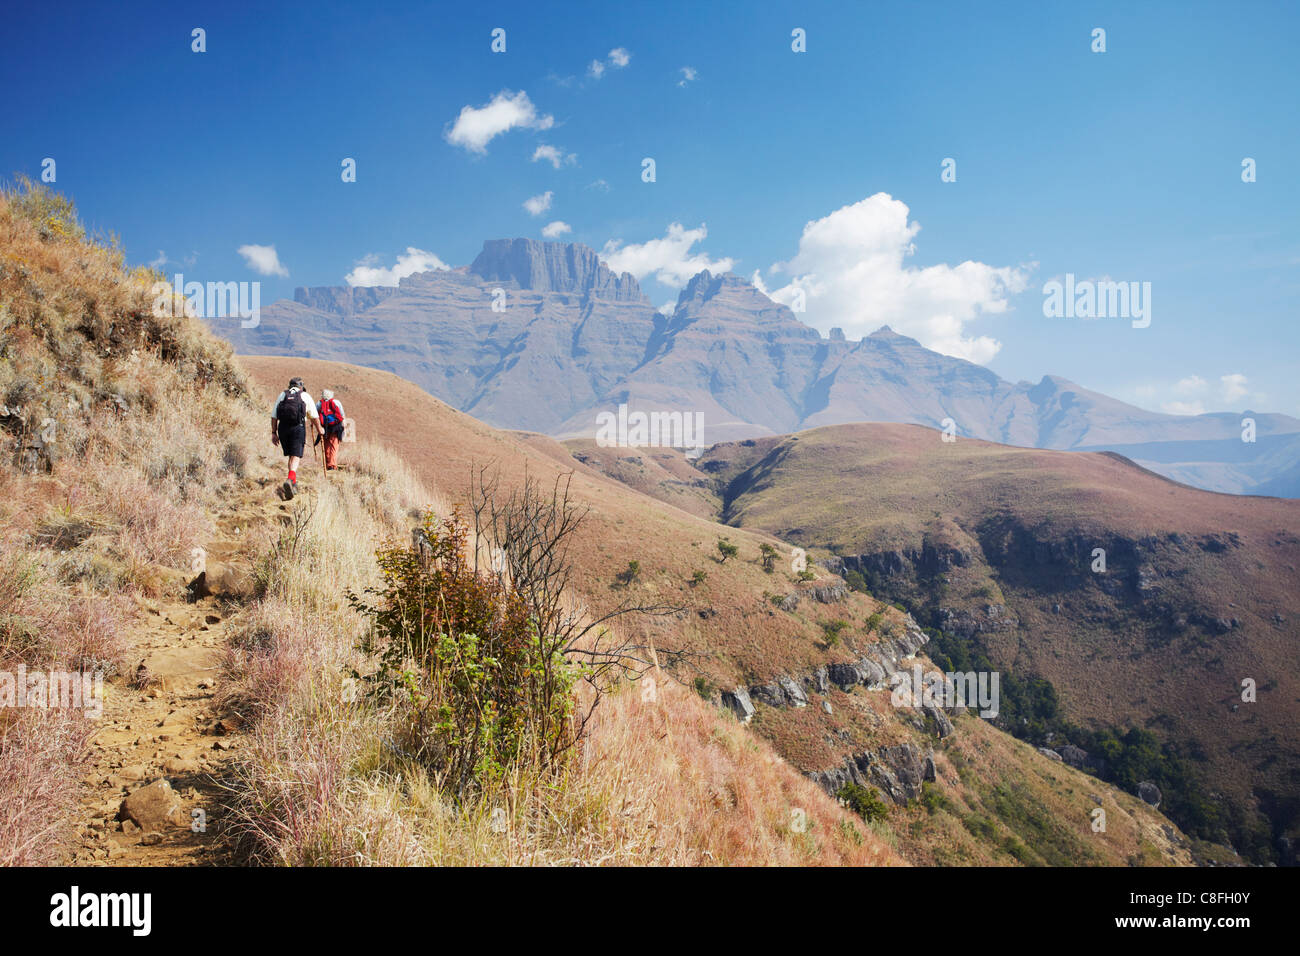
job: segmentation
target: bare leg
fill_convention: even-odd
[[[288,456],[288,471],[296,473],[298,467],[301,462],[301,458],[297,456]]]

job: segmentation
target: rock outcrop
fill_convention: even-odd
[[[846,757],[842,765],[825,770],[812,772],[807,776],[833,796],[847,783],[876,788],[893,803],[902,805],[921,796],[923,782],[935,780],[935,768],[933,753],[923,753],[914,744],[905,743],[860,753]]]
[[[617,276],[601,261],[593,249],[578,243],[545,242],[531,239],[519,238],[486,241],[479,255],[469,267],[470,273],[489,282],[515,282],[519,288],[540,292],[554,292],[593,296],[621,302],[641,303],[647,300],[635,278],[629,272]]]

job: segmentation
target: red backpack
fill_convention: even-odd
[[[341,411],[335,400],[331,398],[323,401],[321,405],[320,413],[322,425],[331,426],[341,424]]]

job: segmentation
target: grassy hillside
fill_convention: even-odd
[[[796,573],[787,543],[660,504],[584,466],[570,468],[556,444],[494,431],[385,373],[297,360],[249,360],[246,373],[196,319],[154,313],[153,274],[128,270],[111,241],[87,239],[68,203],[36,187],[0,198],[0,374],[6,441],[0,501],[0,674],[39,669],[103,677],[102,713],[86,707],[0,707],[0,862],[122,865],[608,864],[1191,863],[1188,841],[1156,811],[1045,757],[969,714],[945,717],[895,705],[878,685],[827,682],[827,671],[881,653],[909,655],[916,629],[907,617],[824,570]],[[485,498],[469,491],[481,466],[496,478],[486,496],[501,507],[573,471],[572,490],[582,517],[555,605],[579,622],[606,621],[557,662],[527,630],[533,595],[513,563],[508,577],[476,565],[489,541],[472,528],[463,540],[447,534]],[[283,461],[266,440],[266,406],[292,373],[335,391],[359,423],[362,443],[345,447],[344,471],[328,476],[309,458],[292,502],[276,496]],[[747,725],[721,704],[747,688],[756,694]],[[618,667],[598,668],[589,654],[595,640],[618,649]],[[494,678],[509,663],[518,681]],[[874,786],[838,786],[848,775]],[[607,618],[629,604],[646,611]],[[560,682],[538,683],[551,666]]]
[[[697,473],[711,477],[720,517],[731,525],[772,533],[802,545],[844,572],[857,588],[909,607],[922,623],[943,632],[948,653],[972,660],[983,658],[1008,673],[1050,682],[1052,694],[1027,691],[1017,728],[1034,742],[1111,748],[1101,731],[1148,730],[1167,745],[1165,801],[1205,837],[1231,841],[1260,860],[1274,859],[1283,837],[1296,838],[1300,815],[1295,796],[1300,751],[1296,649],[1300,547],[1300,504],[1291,500],[1220,495],[1189,488],[1152,474],[1115,455],[1025,450],[970,440],[944,443],[935,431],[911,426],[863,424],[818,429],[792,436],[715,446],[699,460]],[[1257,703],[1242,701],[1244,679],[1258,687]],[[1094,571],[1097,549],[1105,550],[1106,571]]]
[[[642,685],[612,684],[572,759],[543,775],[522,764],[473,799],[449,800],[432,765],[392,751],[391,740],[410,732],[409,715],[348,691],[350,674],[373,672],[375,659],[358,649],[366,627],[348,597],[381,580],[376,551],[410,541],[410,527],[424,510],[450,515],[445,497],[372,442],[349,450],[348,469],[331,482],[308,466],[299,499],[284,503],[273,494],[283,462],[267,441],[264,396],[250,393],[229,351],[195,319],[154,315],[151,273],[128,270],[112,242],[87,239],[70,203],[30,186],[0,196],[0,366],[5,454],[0,464],[0,674],[36,668],[103,676],[102,714],[83,708],[0,708],[0,864],[192,865],[199,862],[321,864],[480,863],[759,863],[872,865],[904,862],[896,852],[732,719],[667,680],[649,697]],[[124,802],[163,781],[177,806],[152,830]]]
[[[590,510],[575,559],[580,572],[574,583],[584,605],[597,613],[630,593],[671,604],[680,610],[627,624],[659,651],[668,673],[717,705],[725,692],[786,677],[801,681],[828,665],[848,662],[905,629],[900,611],[845,588],[843,580],[820,569],[809,582],[789,570],[789,545],[769,536],[726,527],[632,491],[586,464],[569,460],[551,439],[495,431],[387,373],[333,363],[266,357],[241,359],[265,393],[293,374],[303,375],[310,388],[330,388],[339,395],[362,436],[377,437],[425,481],[450,489],[455,504],[475,466],[492,463],[505,486],[517,486],[529,474],[546,483],[571,470],[575,492]],[[940,742],[923,723],[892,705],[888,690],[816,688],[806,684],[808,706],[768,706],[758,701],[751,726],[797,769],[809,774],[833,770],[849,760],[904,745],[935,754],[938,792],[958,795],[951,813],[938,804],[930,824],[915,815],[919,802],[895,806],[871,825],[909,860],[934,863],[944,860],[1012,864],[1023,861],[1122,864],[1144,860],[1187,864],[1192,859],[1184,839],[1164,819],[1130,795],[1115,791],[1114,798],[1148,835],[1146,852],[1132,835],[1092,833],[1088,810],[1069,802],[1099,788],[1080,771],[1056,763],[1050,776],[1039,773],[1046,760],[1025,744],[984,727],[977,717],[957,717],[957,734]],[[1006,786],[1057,821],[1036,837],[1040,850],[1024,854],[1010,837],[1025,825],[1015,801],[982,801],[979,792],[994,793]],[[999,760],[970,760],[963,776],[945,755],[948,747],[964,747],[988,734]],[[779,548],[781,562],[769,573],[762,568],[761,545]],[[723,561],[715,544],[724,537],[739,548],[737,556]],[[621,580],[630,560],[638,561],[639,573],[630,581]],[[704,571],[704,580],[692,585],[694,571]]]

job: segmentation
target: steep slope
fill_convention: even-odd
[[[218,324],[240,353],[294,355],[344,361],[395,372],[455,407],[497,427],[532,430],[564,438],[594,436],[598,415],[625,404],[634,410],[687,412],[702,415],[706,443],[777,434],[818,426],[866,420],[939,426],[951,418],[958,435],[1028,447],[1115,449],[1162,473],[1214,490],[1244,492],[1271,481],[1275,490],[1293,486],[1285,476],[1300,460],[1300,419],[1267,414],[1176,416],[1145,411],[1049,375],[1036,384],[1007,382],[983,367],[936,353],[886,327],[857,342],[823,337],[741,277],[700,272],[685,286],[671,315],[654,312],[630,275],[615,276],[587,246],[519,239],[488,241],[471,266],[408,276],[395,288],[301,288],[290,301],[267,305],[253,330]],[[1242,417],[1255,418],[1258,442],[1241,442]]]
[[[457,862],[891,865],[904,862],[895,851],[724,713],[675,684],[651,701],[614,687],[569,773],[539,791],[510,794],[520,827],[494,828],[495,818],[449,802],[426,773],[394,760],[388,711],[349,691],[350,669],[373,665],[356,645],[363,620],[348,599],[378,577],[375,551],[394,537],[408,542],[413,512],[450,510],[396,461],[372,445],[349,446],[347,472],[303,471],[298,497],[284,502],[275,494],[284,459],[266,441],[266,411],[224,345],[180,309],[154,309],[153,273],[125,269],[119,249],[87,240],[70,203],[36,185],[0,193],[0,436],[0,811],[0,863],[27,864],[186,865],[260,861],[309,866]]]
[[[790,548],[769,536],[728,529],[676,507],[666,507],[567,457],[550,438],[498,432],[385,372],[313,360],[247,356],[245,366],[268,395],[291,375],[302,375],[310,388],[330,388],[341,397],[363,440],[379,440],[425,480],[443,489],[450,505],[465,503],[470,474],[483,465],[498,470],[502,488],[518,487],[528,474],[546,485],[572,471],[574,492],[588,512],[574,556],[578,594],[594,615],[625,599],[668,605],[666,612],[625,620],[622,625],[655,650],[666,671],[706,699],[743,717],[789,762],[833,793],[850,783],[875,789],[886,802],[884,823],[916,862],[1189,863],[1190,845],[1168,822],[1128,793],[1101,787],[1074,768],[1055,763],[968,713],[935,714],[893,704],[884,673],[924,663],[925,637],[904,614],[845,588],[843,580],[820,570],[805,580],[789,571]],[[1127,822],[1099,835],[1091,830],[1092,792]],[[765,572],[760,555],[764,543],[776,547],[780,562]],[[725,535],[739,551],[728,559],[714,546]],[[1023,810],[1030,806],[1053,808],[1038,815]]]
[[[945,443],[935,431],[902,425],[847,425],[817,429],[791,436],[715,446],[697,462],[701,473],[713,476],[724,520],[737,527],[762,529],[809,548],[875,595],[902,602],[927,624],[1007,671],[1050,680],[1066,717],[1092,728],[1148,728],[1187,759],[1205,792],[1182,803],[1185,820],[1198,819],[1206,831],[1228,832],[1259,859],[1289,859],[1300,818],[1295,792],[1300,768],[1298,668],[1300,607],[1300,503],[1283,499],[1218,495],[1178,485],[1115,455],[1017,449],[968,439]],[[1258,686],[1258,703],[1243,702],[1242,681]],[[1222,794],[1227,812],[1214,813],[1214,794]],[[1052,731],[1050,721],[1035,729],[1041,735]]]

